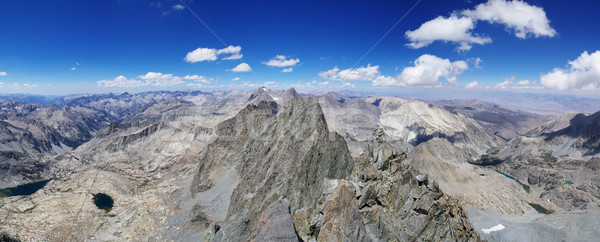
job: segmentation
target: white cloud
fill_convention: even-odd
[[[469,64],[473,65],[474,68],[478,69],[482,69],[481,65],[483,62],[484,61],[480,58],[479,57],[475,58],[468,58],[467,61]]]
[[[0,76],[6,76],[7,74],[7,72],[3,72],[5,71],[1,72],[0,71]]]
[[[436,41],[452,42],[458,45],[457,49],[463,51],[470,50],[473,44],[479,44],[481,45],[493,42],[490,37],[482,37],[472,32],[475,28],[478,21],[485,21],[491,23],[499,23],[515,31],[515,35],[519,38],[526,38],[530,36],[539,37],[543,36],[552,37],[556,36],[556,31],[550,26],[549,21],[543,9],[539,7],[530,5],[520,0],[509,1],[503,0],[489,0],[488,2],[477,5],[474,10],[468,10],[458,11],[454,13],[449,17],[440,16],[424,23],[416,30],[410,30],[405,33],[406,37],[410,42],[406,45],[413,48],[421,48],[429,45]]]
[[[217,52],[217,54],[236,54],[241,52],[241,46],[235,46],[229,45],[228,47],[221,49],[220,48]]]
[[[470,89],[479,87],[479,83],[476,81],[472,81],[474,82],[471,82],[465,86],[465,88]]]
[[[342,89],[344,87],[348,87],[352,88],[356,87],[356,84],[345,82],[341,85]]]
[[[492,23],[498,23],[506,25],[510,29],[515,30],[515,36],[519,38],[526,38],[532,35],[536,37],[546,36],[549,37],[553,37],[556,35],[556,31],[550,26],[549,21],[544,10],[540,7],[529,5],[528,3],[518,0],[511,1],[501,0],[490,0],[486,3],[479,4],[474,10],[466,10],[461,13],[474,19],[486,21]]]
[[[212,83],[212,79],[210,79],[204,76],[198,75],[187,75],[182,79],[188,80],[192,80],[199,83],[206,84],[210,84]]]
[[[538,85],[539,84],[535,81],[525,80],[517,81],[516,83],[516,76],[512,76],[505,78],[503,82],[495,84],[495,85],[491,87],[491,88],[504,90],[509,89],[541,89],[542,87]],[[486,86],[486,88],[490,88],[489,86]]]
[[[241,59],[244,55],[240,53],[241,51],[241,46],[233,46],[231,45],[223,49],[207,48],[198,48],[193,51],[188,53],[184,59],[186,61],[192,63],[204,61],[213,61],[217,60],[219,55],[224,54],[230,54],[221,60],[232,60]]]
[[[495,89],[508,89],[512,87],[513,86],[513,82],[509,80],[506,80],[502,82],[495,85],[494,86]]]
[[[292,72],[293,70],[293,68],[291,67],[287,68],[286,68],[282,70],[282,72],[287,73],[288,72]]]
[[[568,69],[556,68],[551,72],[545,74],[540,77],[541,84],[545,87],[560,90],[595,90],[600,88],[600,51],[596,51],[590,55],[586,50],[577,59],[568,62],[570,67]]]
[[[320,76],[325,79],[339,81],[347,82],[358,81],[371,81],[380,75],[379,69],[378,65],[374,66],[370,66],[370,63],[367,67],[353,68],[346,69],[340,71],[339,67],[334,67],[333,69],[319,73],[319,77]]]
[[[237,81],[241,79],[238,77],[236,77],[231,80],[233,81]]]
[[[149,72],[144,75],[141,75],[133,79],[129,79],[122,75],[115,78],[111,80],[102,80],[97,82],[98,87],[121,87],[119,88],[132,87],[151,86],[164,87],[173,86],[183,84],[185,83],[184,79],[187,80],[193,80],[197,82],[203,82],[212,80],[202,76],[194,75],[192,76],[188,75],[184,77],[176,76],[172,74],[164,74],[157,72]]]
[[[424,23],[417,29],[412,31],[408,30],[405,34],[408,40],[412,42],[406,45],[415,49],[425,47],[438,40],[440,41],[453,42],[459,45],[458,49],[463,51],[471,49],[473,43],[482,45],[487,43],[491,43],[491,38],[475,36],[471,32],[475,26],[475,21],[468,17],[460,17],[453,15],[448,18],[440,16],[434,19]]]
[[[99,87],[136,87],[143,86],[144,82],[134,79],[128,79],[122,75],[117,77],[112,80],[106,80],[98,81],[97,83]]]
[[[216,49],[208,48],[198,48],[193,51],[186,54],[185,61],[192,63],[204,61],[213,61],[217,60],[217,51]]]
[[[31,84],[25,83],[22,85],[26,88],[32,88],[39,87],[39,85],[37,84]]]
[[[332,69],[327,71],[320,72],[318,75],[324,79],[335,80],[337,80],[337,73],[338,73],[340,69],[337,66]]]
[[[300,61],[298,58],[294,59],[287,59],[287,57],[283,55],[276,55],[276,57],[272,58],[268,61],[267,62],[263,62],[263,64],[274,67],[286,67],[293,66],[299,63]]]
[[[433,55],[425,54],[414,61],[414,66],[405,68],[404,69],[399,76],[401,83],[410,86],[432,86],[439,85],[442,77],[451,83],[456,83],[458,74],[459,75],[464,71],[468,69],[468,64],[464,61],[456,61],[452,62],[448,59],[443,59]]]
[[[184,6],[180,4],[175,4],[177,5],[174,5],[171,7],[175,10],[182,10],[186,8]]]
[[[75,71],[76,69],[76,67],[71,67],[70,69],[71,71]]]
[[[252,71],[252,68],[246,63],[242,63],[238,65],[234,68],[230,70],[233,72],[247,72]]]
[[[347,82],[360,81],[372,82],[373,86],[437,86],[441,85],[440,80],[443,78],[450,83],[456,83],[459,75],[464,71],[468,69],[468,65],[466,61],[456,61],[452,62],[448,59],[443,59],[433,55],[426,54],[421,56],[414,61],[414,66],[404,68],[400,74],[396,77],[382,75],[379,70],[379,65],[371,66],[341,70],[337,67],[327,71],[320,72],[318,75],[327,80]]]
[[[174,76],[173,74],[164,74],[157,72],[148,72],[147,74],[139,76],[139,78],[145,81],[145,85],[147,85],[165,87],[177,85],[185,83],[182,79],[182,78],[178,76]]]
[[[401,82],[397,78],[389,76],[385,76],[381,75],[383,76],[379,76],[372,81],[372,85],[375,86],[401,86]]]
[[[243,56],[243,54],[237,53],[238,54],[233,54],[227,57],[221,59],[224,60],[234,60],[241,59]]]

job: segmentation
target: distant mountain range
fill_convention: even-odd
[[[556,116],[532,113],[478,100],[443,100],[432,102],[386,96],[350,97],[340,93],[302,94],[293,89],[278,91],[262,87],[252,91],[202,92],[194,91],[72,95],[57,98],[48,104],[29,104],[6,100],[0,101],[0,188],[53,179],[32,196],[0,197],[0,214],[8,223],[0,223],[2,236],[27,240],[85,240],[93,237],[108,240],[168,240],[249,241],[347,240],[368,241],[391,240],[463,241],[524,239],[534,241],[552,239],[567,240],[594,238],[599,230],[600,200],[600,114],[567,113]],[[112,198],[115,207],[98,209],[92,201],[95,195],[102,193]],[[483,232],[499,224],[505,229],[490,233]]]

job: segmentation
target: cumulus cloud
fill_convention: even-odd
[[[233,72],[248,72],[252,71],[252,68],[246,63],[242,63],[238,65],[234,68],[230,70]]]
[[[492,86],[486,85],[485,88],[488,89],[490,88],[503,90],[512,89],[540,89],[544,87],[540,86],[539,86],[537,81],[526,80],[516,81],[516,76],[512,76],[505,78],[503,82],[499,83],[496,84]]]
[[[210,84],[212,83],[212,79],[208,78],[204,76],[198,75],[187,75],[183,77],[183,79],[188,80],[192,80],[192,81],[204,84]]]
[[[128,79],[124,76],[121,75],[111,80],[102,80],[97,82],[97,83],[99,87],[136,87],[143,86],[144,82],[139,80],[133,79]]]
[[[291,67],[287,68],[286,68],[282,70],[282,72],[287,73],[288,72],[292,72],[293,70],[293,68]]]
[[[148,72],[147,74],[139,76],[140,79],[144,80],[146,85],[155,86],[165,87],[177,85],[185,83],[182,79],[182,78],[178,76],[174,76],[173,74],[164,74],[157,72]]]
[[[479,44],[481,45],[491,43],[491,39],[486,37],[480,37],[471,33],[471,32],[475,27],[475,21],[468,17],[461,17],[453,15],[448,18],[440,16],[434,19],[424,23],[417,29],[412,31],[408,30],[405,34],[408,40],[412,41],[406,45],[415,49],[427,46],[431,44],[435,41],[455,42],[459,45],[458,50],[470,50],[473,44]]]
[[[217,54],[233,54],[241,52],[241,46],[235,46],[229,45],[228,47],[221,49],[220,48],[217,52]]]
[[[71,71],[75,71],[76,69],[76,67],[71,67],[70,69]]]
[[[241,79],[238,77],[236,77],[231,80],[233,81],[237,81]]]
[[[518,0],[511,1],[501,0],[490,0],[486,3],[479,4],[474,10],[465,10],[461,13],[474,19],[486,21],[492,23],[500,23],[515,31],[515,36],[519,38],[526,38],[532,35],[536,37],[546,36],[547,37],[553,37],[556,35],[556,31],[550,26],[550,22],[546,15],[545,11],[540,7],[529,5],[528,3]]]
[[[498,23],[504,25],[509,29],[514,31],[517,38],[526,38],[530,36],[539,37],[545,36],[552,37],[556,36],[556,31],[552,28],[544,10],[539,7],[531,5],[519,0],[508,1],[504,0],[489,0],[488,2],[477,5],[474,10],[466,10],[455,12],[449,17],[440,16],[424,23],[417,30],[410,30],[405,33],[406,38],[411,42],[406,45],[412,48],[421,48],[429,45],[436,41],[452,42],[458,45],[457,49],[463,51],[470,50],[473,44],[478,44],[482,45],[493,42],[490,37],[482,37],[477,34],[471,33],[475,28],[478,21],[484,21],[490,23]]]
[[[495,85],[494,86],[495,89],[508,89],[512,87],[513,85],[513,81],[511,80],[506,80],[502,82]]]
[[[6,76],[7,74],[7,72],[3,72],[5,71],[1,72],[0,71],[0,76]]]
[[[346,69],[341,71],[338,67],[334,67],[333,69],[319,73],[319,77],[320,76],[325,79],[339,81],[347,82],[358,81],[371,81],[380,75],[379,69],[379,65],[373,66],[369,64],[367,67],[353,68]]]
[[[298,58],[294,59],[288,59],[288,57],[283,55],[276,55],[276,57],[272,58],[268,61],[267,62],[263,62],[263,64],[274,67],[286,67],[293,66],[299,63],[300,61]]]
[[[470,89],[479,87],[479,83],[476,81],[472,81],[474,82],[471,82],[465,86],[465,88]]]
[[[542,75],[540,79],[541,84],[545,87],[560,90],[595,90],[600,88],[600,50],[590,54],[585,50],[577,59],[568,62],[568,68],[565,69],[561,68],[555,68],[552,72]]]
[[[198,48],[193,51],[186,54],[185,61],[192,63],[204,61],[213,61],[217,60],[217,51],[216,49],[208,48]]]
[[[198,48],[192,51],[187,53],[184,59],[187,62],[194,63],[204,61],[214,61],[218,59],[218,55],[225,54],[229,54],[229,56],[221,59],[226,60],[230,60],[241,59],[243,55],[241,53],[241,46],[233,46],[231,45],[223,49],[207,48]]]
[[[453,62],[448,59],[443,59],[433,55],[425,54],[416,59],[413,66],[404,68],[400,74],[396,77],[382,75],[379,70],[379,65],[371,66],[341,70],[337,67],[327,71],[320,72],[318,75],[327,80],[347,82],[360,81],[365,81],[370,82],[375,86],[440,86],[442,78],[451,83],[456,83],[460,74],[469,68],[467,62],[462,60]]]
[[[399,76],[401,81],[408,86],[429,86],[438,85],[442,77],[451,83],[455,83],[457,80],[457,76],[461,74],[464,71],[468,69],[468,64],[464,61],[456,61],[452,62],[448,59],[443,59],[433,55],[426,54],[421,56],[414,62],[414,66],[405,68]]]

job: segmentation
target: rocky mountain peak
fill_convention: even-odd
[[[340,179],[349,175],[354,164],[343,138],[337,134],[328,132],[322,111],[316,99],[310,99],[306,101],[293,100],[289,106],[279,111],[279,115],[274,115],[277,104],[273,102],[261,102],[249,105],[232,118],[218,125],[216,132],[218,135],[203,154],[191,188],[193,192],[199,195],[213,193],[224,193],[219,184],[226,183],[235,188],[226,196],[230,196],[230,204],[222,204],[227,207],[226,221],[221,223],[221,230],[227,231],[228,236],[242,240],[253,238],[262,230],[257,220],[270,204],[281,199],[287,199],[292,212],[317,206],[324,179]],[[227,170],[229,176],[237,178],[224,181],[215,175]],[[205,209],[200,211],[210,217],[216,216],[213,210]],[[233,229],[238,226],[247,226],[245,230]],[[243,221],[251,221],[244,225]]]
[[[303,100],[302,96],[292,87],[286,91],[284,95],[289,99]]]
[[[275,100],[269,93],[267,88],[263,86],[261,86],[252,94],[248,100],[250,102],[272,101],[276,101]]]

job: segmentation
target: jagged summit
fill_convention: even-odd
[[[289,89],[282,95],[288,99],[304,100],[303,99],[303,98],[293,87]]]
[[[267,88],[263,86],[261,86],[252,94],[248,100],[249,102],[253,102],[255,103],[263,101],[275,101],[275,99],[269,93]]]

